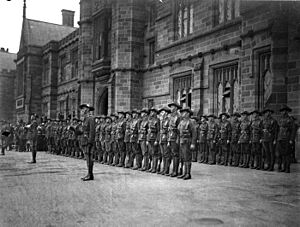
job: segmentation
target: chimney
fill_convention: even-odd
[[[74,16],[75,12],[70,10],[63,9],[61,12],[62,12],[62,25],[67,26],[74,27]]]

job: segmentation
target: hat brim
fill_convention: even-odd
[[[280,112],[285,111],[291,112],[293,110],[291,108],[283,107],[285,108],[281,108],[280,111]]]
[[[94,111],[94,107],[90,106],[89,106],[86,104],[81,104],[79,107],[79,109],[88,108],[90,112],[91,111]]]
[[[175,103],[171,103],[167,105],[169,106],[167,107],[175,106],[179,109],[181,109],[183,108],[179,105]]]

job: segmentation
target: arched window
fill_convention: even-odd
[[[217,68],[214,68],[214,84],[215,88],[214,101],[216,103],[215,107],[218,114],[222,112],[232,113],[234,110],[239,105],[238,92],[239,88],[238,75],[238,64],[232,64],[234,65],[229,65]]]
[[[184,107],[190,107],[191,109],[192,99],[192,88],[191,75],[187,75],[183,76],[174,78],[173,85],[174,97],[174,101],[175,101],[179,104]]]

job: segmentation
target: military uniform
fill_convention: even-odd
[[[99,140],[100,134],[100,126],[101,128],[100,118],[98,117],[94,118],[96,119],[95,137],[95,161],[99,161],[99,159],[101,151],[101,145]]]
[[[125,164],[126,150],[124,139],[125,135],[126,126],[126,122],[125,117],[124,119],[125,113],[123,112],[118,112],[119,116],[119,120],[117,124],[116,138],[117,142],[117,146],[119,157],[115,157],[120,159],[116,161],[120,164],[116,165],[119,167],[124,167]],[[123,119],[122,117],[121,115],[123,115]]]
[[[292,126],[292,130],[291,141],[292,141],[291,148],[291,163],[297,163],[296,154],[296,139],[297,133],[299,126],[298,122],[297,124],[297,119],[294,117],[292,117],[293,122]]]
[[[280,171],[284,171],[288,173],[290,172],[290,163],[291,149],[292,139],[293,125],[293,121],[291,118],[288,114],[292,110],[288,107],[286,106],[282,108],[281,107],[280,112],[283,112],[282,116],[279,118],[278,123],[279,129],[277,139],[277,148],[276,146],[277,151],[278,165],[278,170]],[[282,170],[282,162],[284,167]]]
[[[85,177],[81,179],[85,181],[88,180],[92,180],[94,179],[93,172],[93,163],[92,154],[94,146],[95,140],[95,118],[87,113],[84,117],[83,121],[83,125],[82,129],[83,129],[82,145],[84,153],[86,158],[88,170],[88,175]],[[87,104],[82,104],[81,106],[80,104],[80,109],[84,108],[90,110],[88,111],[92,111],[95,109]]]
[[[226,119],[221,119],[220,125],[220,131],[219,142],[220,150],[218,163],[222,165],[223,165],[227,166],[228,164],[230,148],[231,134],[231,126],[230,122]],[[226,113],[222,113],[220,116],[221,118],[224,116],[227,118],[230,116]],[[223,157],[223,162],[222,160]]]
[[[206,118],[205,120],[202,120],[199,126],[198,131],[198,141],[199,147],[198,152],[199,152],[197,156],[198,158],[198,162],[201,163],[208,163],[209,156],[208,155],[207,139],[208,129],[208,123],[206,122]],[[202,116],[201,119],[206,117]]]
[[[148,148],[150,156],[150,160],[152,157],[153,162],[152,167],[148,172],[155,173],[157,172],[158,163],[159,159],[159,152],[158,148],[159,138],[160,122],[156,115],[157,114],[157,110],[155,108],[151,108],[150,111],[150,116],[148,120],[148,127],[147,136]]]
[[[138,139],[139,135],[139,130],[141,122],[141,120],[138,116],[138,114],[139,114],[137,110],[133,110],[132,113],[133,113],[133,117],[130,128],[130,139],[131,147],[133,151],[133,155],[132,160],[136,159],[136,161],[135,166],[131,169],[135,170],[140,169],[142,166],[142,160],[143,158],[141,149],[139,143]],[[135,114],[137,115],[135,118]]]
[[[106,119],[105,136],[105,147],[104,160],[104,164],[112,164],[113,162],[112,145],[112,134],[111,136],[112,130],[111,117],[107,116]]]
[[[133,166],[134,156],[130,141],[131,134],[131,130],[132,116],[130,112],[126,112],[126,124],[125,128],[124,141],[126,149],[126,152],[127,162],[125,167],[128,168],[132,168]]]
[[[113,164],[109,163],[114,166],[119,164],[119,152],[117,144],[117,132],[118,118],[119,117],[114,114],[111,115],[112,119],[111,136],[112,157],[113,163],[111,163]]]
[[[29,163],[36,163],[37,145],[37,130],[38,124],[35,118],[35,117],[31,119],[31,122],[29,126],[28,124],[27,140],[27,147],[28,151],[31,151],[32,155],[32,161]]]
[[[231,132],[230,151],[230,157],[229,164],[232,165],[237,166],[240,164],[240,157],[239,146],[238,142],[240,135],[240,122],[238,118],[241,115],[238,113],[234,113],[233,116],[233,118],[231,122]]]
[[[259,115],[258,111],[253,111],[252,114],[254,113],[258,114],[254,118],[251,123],[251,140],[250,138],[251,144],[251,163],[250,167],[255,169],[254,165],[254,161],[255,163],[256,161],[256,169],[260,170],[259,169],[263,168],[262,151],[261,143],[262,133],[262,122],[260,118],[259,119]]]
[[[100,125],[99,132],[99,141],[101,148],[101,156],[100,161],[101,159],[100,163],[103,164],[107,162],[107,156],[105,146],[105,139],[106,131],[105,133],[106,121],[105,123],[106,116],[103,116],[103,121]]]
[[[170,114],[169,120],[168,137],[168,146],[170,150],[171,155],[173,162],[173,170],[171,174],[170,175],[171,177],[175,177],[178,175],[179,159],[179,135],[178,126],[180,122],[180,116],[177,110],[178,109],[182,109],[181,108],[178,104],[174,103],[171,103],[167,106],[171,107],[172,106],[176,106],[176,110]]]
[[[161,174],[166,175],[164,174],[169,174],[169,170],[171,161],[171,157],[170,150],[167,146],[167,140],[169,123],[169,119],[165,114],[161,120],[160,125],[159,142],[160,150],[162,158],[164,164],[162,171],[158,172]],[[160,112],[165,111],[166,113],[170,113],[170,110],[166,108],[163,108],[158,111]]]
[[[241,113],[242,117],[244,114],[244,119],[241,120],[240,127],[240,135],[238,143],[240,144],[240,150],[242,157],[242,162],[241,167],[248,168],[249,168],[250,154],[250,145],[251,123],[248,118],[248,113],[247,111],[243,111],[245,112]]]
[[[141,115],[142,113],[146,114],[142,119],[139,129],[139,131],[138,140],[141,148],[143,159],[143,168],[139,169],[142,171],[145,171],[149,169],[150,169],[150,164],[151,166],[150,159],[147,144],[147,139],[148,123],[148,115],[147,117],[148,112],[145,108],[141,111]]]
[[[180,176],[177,178],[182,178],[185,180],[191,179],[191,172],[192,158],[192,154],[191,150],[195,149],[196,137],[196,129],[193,122],[190,118],[189,116],[187,117],[183,117],[178,126],[179,135],[180,149],[181,156],[183,160],[184,166],[184,173]],[[189,108],[185,108],[179,111],[182,112],[188,112],[191,116],[192,112]]]
[[[275,158],[275,148],[274,143],[275,145],[278,129],[278,125],[276,120],[270,115],[265,115],[262,121],[262,139],[263,155],[266,159],[267,166],[268,166],[267,170],[271,171],[274,170]],[[267,112],[273,113],[273,111],[268,109],[267,109],[262,112],[264,114]]]
[[[218,129],[219,129],[217,124],[214,119],[216,117],[213,115],[209,115],[208,118],[209,118],[208,125],[207,141],[209,156],[211,156],[211,162],[208,163],[212,165],[216,164],[216,148],[217,150],[216,144],[218,137]]]

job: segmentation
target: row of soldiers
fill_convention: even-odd
[[[223,112],[219,117],[214,115],[191,117],[193,113],[189,108],[182,109],[178,104],[172,103],[167,106],[158,110],[154,108],[121,112],[107,116],[95,117],[95,132],[92,153],[92,158],[100,163],[114,166],[123,167],[167,175],[174,177],[179,176],[185,179],[191,179],[191,161],[197,161],[203,163],[227,165],[273,171],[276,159],[279,171],[290,172],[290,164],[295,154],[295,140],[297,129],[296,121],[288,114],[292,110],[286,106],[280,109],[281,115],[277,122],[272,116],[274,110],[266,109],[261,112],[257,111],[228,114]],[[84,122],[79,119],[74,118],[71,120],[62,121],[56,120],[49,120],[45,126],[45,133],[48,143],[48,152],[76,157],[83,158],[83,134]],[[172,171],[169,170],[172,162]]]

